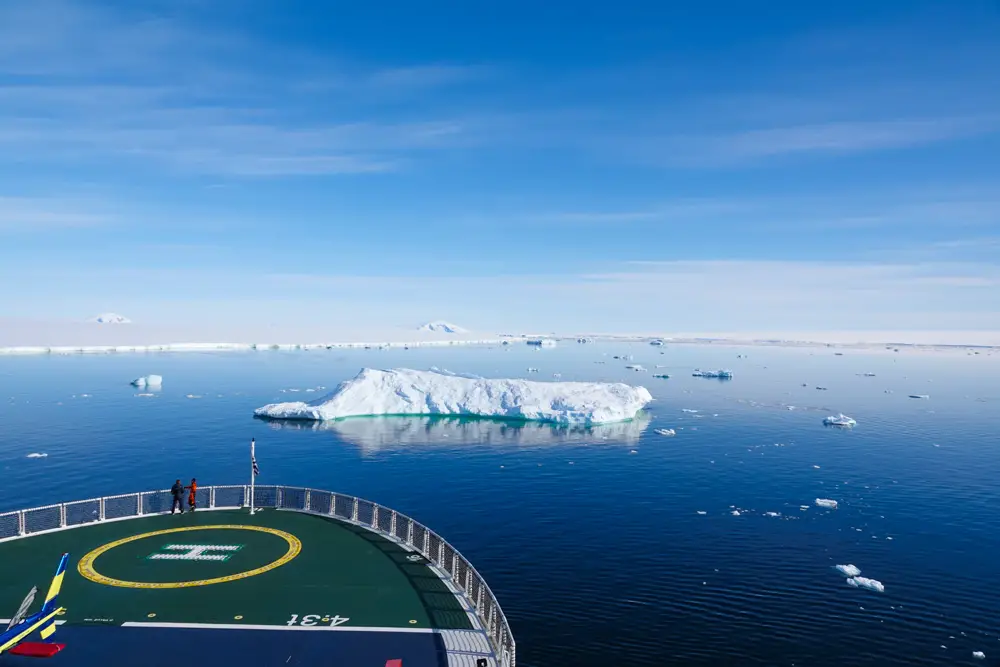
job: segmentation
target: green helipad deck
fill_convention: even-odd
[[[513,645],[505,619],[482,580],[448,544],[419,524],[388,509],[374,506],[370,516],[355,503],[338,502],[336,493],[316,511],[307,492],[299,509],[207,509],[181,514],[137,514],[150,501],[137,494],[133,519],[99,520],[108,503],[102,501],[95,520],[75,527],[65,525],[0,541],[0,610],[13,612],[32,584],[45,588],[61,553],[68,552],[71,558],[59,602],[66,610],[55,639],[68,645],[52,662],[68,665],[115,664],[172,664],[175,649],[218,655],[245,665],[270,664],[381,666],[401,659],[403,667],[458,665],[513,666]],[[24,533],[35,516],[18,512],[19,532]],[[121,651],[142,652],[142,659],[124,660]],[[54,506],[65,523],[68,506]],[[350,518],[336,517],[337,506],[350,513]],[[215,493],[204,490],[210,505]]]

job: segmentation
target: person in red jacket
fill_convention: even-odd
[[[188,500],[189,510],[193,512],[196,508],[196,503],[197,483],[195,478],[192,478],[190,485],[186,488],[189,490]]]

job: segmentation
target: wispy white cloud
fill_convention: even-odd
[[[50,199],[0,196],[0,232],[46,232],[59,229],[76,228],[86,228],[106,225],[114,220],[110,214],[95,212],[93,204],[89,203]]]

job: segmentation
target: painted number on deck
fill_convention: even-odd
[[[350,620],[349,617],[341,617],[338,615],[328,615],[310,614],[299,617],[297,614],[292,614],[290,620],[285,624],[289,626],[314,626],[321,625],[333,627],[343,624]]]

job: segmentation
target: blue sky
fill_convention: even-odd
[[[6,286],[0,317],[79,320],[110,309],[142,322],[263,320],[410,326],[441,317],[475,329],[686,331],[1000,328],[1000,10],[994,1],[789,3],[527,3],[344,3],[285,0],[182,0],[101,2],[0,0],[0,279]]]

